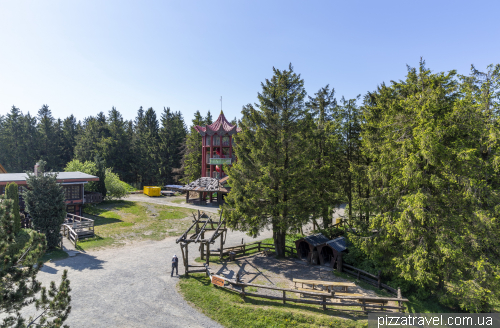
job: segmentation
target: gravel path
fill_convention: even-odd
[[[72,290],[72,311],[66,323],[73,327],[222,327],[187,304],[176,290],[178,277],[170,277],[170,260],[173,254],[180,257],[180,248],[173,236],[160,241],[144,241],[121,247],[80,253],[73,257],[47,264],[43,267],[39,275],[39,280],[47,287],[51,281],[59,282],[63,271],[67,268]],[[249,244],[253,239],[240,232],[229,232],[225,245],[232,246],[240,244],[242,239]],[[192,245],[189,252],[191,260],[200,255]],[[258,239],[272,237],[271,231],[264,231]],[[179,263],[179,273],[184,274],[182,263]],[[152,202],[161,201],[163,198],[149,198]],[[207,207],[200,206],[204,211]],[[135,196],[128,199],[135,200]]]

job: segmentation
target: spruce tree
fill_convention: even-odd
[[[17,253],[12,254],[12,249],[17,248],[13,225],[14,223],[12,200],[0,198],[0,263],[0,279],[1,283],[0,294],[0,313],[2,313],[1,327],[27,327],[31,326],[60,327],[68,317],[71,310],[70,282],[67,278],[67,269],[63,273],[61,282],[58,288],[53,281],[48,291],[36,278],[37,274],[44,264],[38,261],[47,249],[45,235],[32,230],[28,230],[29,239]],[[22,316],[22,312],[26,313],[25,307],[34,303],[38,312],[27,318]]]
[[[27,172],[28,177],[27,180],[28,189],[23,192],[23,197],[25,201],[26,210],[33,219],[33,228],[45,234],[49,249],[53,249],[59,245],[61,240],[60,232],[61,226],[66,216],[65,194],[61,185],[57,183],[57,174],[52,172],[46,172],[45,167],[46,163],[40,160],[38,176],[31,172]]]
[[[272,226],[274,242],[277,255],[285,256],[285,234],[291,229],[295,230],[309,220],[308,199],[304,196],[308,192],[307,186],[313,183],[308,176],[310,161],[306,137],[311,126],[304,100],[306,94],[303,81],[290,64],[289,69],[281,71],[273,68],[274,76],[262,84],[262,91],[258,95],[258,104],[245,106],[242,111],[243,117],[241,121],[242,132],[234,136],[237,142],[234,150],[238,160],[229,171],[232,188],[226,199],[226,203],[223,207],[230,228],[246,231],[253,236],[257,236],[261,230],[270,225]]]
[[[97,192],[101,193],[103,198],[105,198],[107,193],[107,191],[105,183],[106,172],[106,168],[104,159],[98,155],[96,155],[94,161],[95,164],[96,174],[99,179],[100,180],[96,182],[96,188]]]
[[[380,86],[377,91],[366,95],[364,112],[366,121],[362,136],[364,148],[372,160],[368,172],[373,189],[373,201],[377,207],[370,219],[371,228],[378,232],[375,238],[360,239],[360,244],[368,255],[393,275],[423,287],[427,291],[433,291],[446,303],[472,312],[489,311],[500,297],[500,250],[499,192],[500,180],[498,164],[500,125],[498,100],[493,96],[500,91],[500,68],[490,70],[488,79],[483,80],[474,75],[457,79],[456,72],[431,73],[421,61],[419,68],[409,68],[406,80]]]
[[[21,220],[20,213],[19,200],[18,185],[14,182],[7,184],[5,191],[5,197],[12,200],[12,213],[14,221],[13,225],[14,233],[16,236],[18,234],[21,229]]]
[[[194,126],[198,125],[202,126],[205,125],[205,121],[202,117],[199,111],[196,111],[192,123],[189,134],[186,136],[185,143],[183,151],[183,156],[181,169],[183,177],[181,181],[186,184],[195,180],[201,177],[202,146],[202,138],[200,134],[194,129]]]

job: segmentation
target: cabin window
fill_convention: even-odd
[[[75,211],[75,206],[68,206],[67,205],[66,210],[67,213],[76,214]]]
[[[224,158],[229,158],[229,148],[222,148],[222,153],[224,156]]]
[[[65,199],[68,200],[81,199],[81,185],[67,185],[65,186],[64,187],[65,195]]]
[[[5,186],[0,186],[0,195],[6,194],[5,193]]]
[[[226,136],[222,138],[222,146],[227,147],[229,146],[229,138],[230,137]]]
[[[216,146],[220,146],[220,137],[218,136],[214,136],[214,140],[213,145]]]
[[[205,136],[206,144],[204,145],[209,146],[210,146],[211,142],[210,143],[211,137],[212,136],[207,136],[209,135]]]

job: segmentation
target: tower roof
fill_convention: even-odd
[[[197,125],[194,127],[202,136],[209,135],[209,136],[216,135],[232,135],[237,133],[241,131],[241,128],[239,128],[235,125],[232,125],[225,117],[222,111],[216,121],[211,124],[204,127]]]

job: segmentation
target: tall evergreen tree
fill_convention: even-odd
[[[24,233],[30,237],[17,253],[12,251],[19,246],[16,240],[13,227],[14,221],[12,213],[12,199],[0,200],[0,263],[0,279],[1,283],[0,294],[0,311],[2,315],[1,327],[27,327],[31,326],[60,327],[67,318],[71,310],[70,282],[67,278],[67,269],[63,273],[61,283],[57,288],[53,281],[48,292],[36,279],[37,275],[44,263],[37,262],[45,252],[47,246],[44,235],[33,230],[29,230]],[[34,302],[40,312],[31,317],[23,317],[22,312],[27,313],[25,308]]]
[[[66,216],[66,208],[64,191],[59,183],[57,183],[57,174],[52,172],[46,172],[45,167],[46,163],[43,161],[39,161],[39,170],[38,175],[28,172],[27,182],[28,188],[23,193],[23,197],[25,201],[26,210],[33,219],[33,223],[34,229],[39,231],[45,234],[48,248],[51,249],[59,245],[61,238],[60,234],[61,226]]]
[[[373,161],[368,170],[377,212],[370,219],[371,227],[379,232],[375,239],[363,239],[361,244],[369,255],[380,262],[391,273],[438,293],[441,299],[460,306],[467,311],[489,311],[493,303],[499,299],[500,283],[498,276],[500,269],[500,224],[498,220],[500,196],[498,192],[500,184],[498,164],[499,134],[498,100],[493,97],[499,92],[500,68],[492,69],[486,82],[473,75],[457,82],[455,70],[448,73],[431,73],[421,61],[419,69],[409,68],[405,81],[394,82],[389,86],[383,85],[375,92],[367,95],[365,102],[365,126],[362,138],[365,148]]]
[[[202,138],[198,132],[194,128],[194,126],[199,125],[201,126],[205,124],[205,121],[202,117],[200,112],[196,110],[194,117],[190,131],[185,140],[185,144],[183,147],[183,152],[182,165],[180,170],[182,173],[183,177],[181,181],[186,184],[195,180],[201,177],[202,148]]]
[[[73,115],[71,115],[65,119],[62,124],[63,125],[62,130],[62,138],[61,142],[62,144],[61,149],[61,159],[63,164],[65,165],[73,159],[74,157],[75,150],[78,133],[78,123],[76,119]]]
[[[309,97],[309,101],[307,105],[314,119],[314,123],[315,127],[310,129],[310,134],[308,138],[312,153],[311,169],[310,176],[312,182],[309,188],[310,190],[308,195],[312,198],[310,202],[311,206],[310,211],[314,217],[322,216],[324,229],[328,227],[332,220],[332,208],[336,205],[341,203],[341,198],[340,185],[336,175],[338,165],[342,161],[340,149],[340,136],[339,129],[341,122],[337,120],[333,120],[333,114],[336,110],[337,102],[334,96],[334,89],[330,90],[329,85],[319,90],[314,97]]]
[[[180,112],[171,112],[170,108],[166,107],[164,110],[161,117],[161,127],[159,132],[160,144],[160,153],[161,165],[159,166],[160,174],[160,178],[162,184],[175,182],[172,170],[180,166],[181,156],[181,148],[186,136],[186,132],[185,125]]]
[[[232,188],[226,199],[226,203],[223,208],[230,227],[245,231],[255,237],[265,226],[272,225],[276,253],[280,256],[285,255],[285,237],[290,228],[296,229],[309,219],[305,195],[310,181],[307,175],[309,168],[308,145],[305,137],[310,126],[307,122],[308,116],[304,101],[306,94],[303,80],[293,70],[291,63],[288,70],[281,71],[273,68],[274,76],[262,84],[262,91],[258,95],[258,104],[245,106],[242,111],[243,117],[241,121],[242,131],[235,136],[237,142],[234,150],[238,160],[229,172]]]
[[[107,167],[112,168],[116,174],[123,179],[128,176],[128,167],[132,154],[130,153],[132,140],[127,137],[125,126],[125,122],[123,119],[121,114],[113,106],[108,115],[107,122],[110,136],[103,140],[103,156],[106,162]]]
[[[96,182],[96,188],[97,192],[101,193],[103,198],[105,198],[107,193],[107,190],[105,182],[106,175],[106,171],[105,160],[101,157],[98,155],[96,155],[94,160],[96,172],[96,174],[99,179],[100,180]]]
[[[51,111],[47,105],[43,105],[38,112],[38,118],[39,124],[38,124],[40,152],[39,154],[41,159],[48,163],[46,169],[51,170],[57,170],[60,165],[60,150],[58,146],[57,129],[56,130],[55,120],[52,115]]]
[[[12,200],[12,210],[13,224],[14,234],[17,235],[21,229],[21,222],[20,213],[19,200],[18,185],[14,182],[7,184],[5,191],[5,194],[6,198]]]

